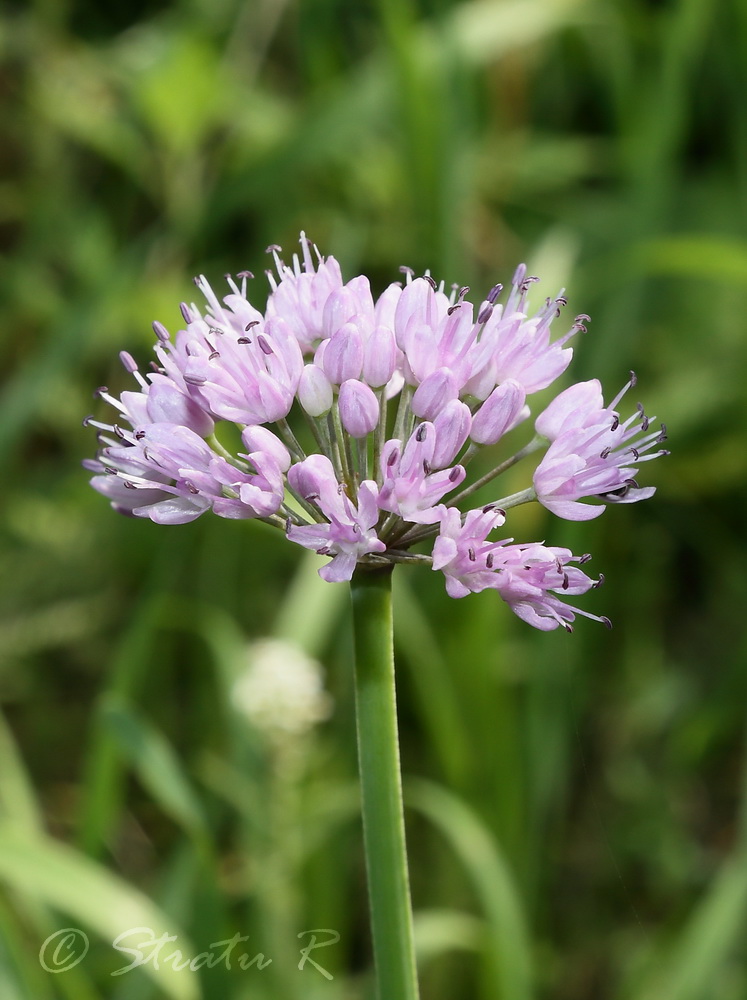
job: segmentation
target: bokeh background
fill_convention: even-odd
[[[524,259],[543,279],[539,296],[569,288],[569,314],[592,314],[568,377],[600,377],[612,396],[635,368],[640,400],[669,425],[671,457],[644,470],[659,492],[646,504],[609,509],[598,521],[574,526],[522,507],[515,534],[591,552],[608,582],[584,606],[614,619],[613,632],[581,619],[574,634],[534,634],[489,593],[451,602],[434,574],[397,570],[397,657],[413,885],[424,1000],[743,1000],[747,995],[746,566],[744,514],[747,347],[747,4],[705,0],[310,0],[32,1],[5,4],[0,25],[0,223],[2,322],[0,593],[0,993],[4,999],[365,1000],[372,987],[355,774],[350,631],[345,587],[320,584],[314,561],[260,525],[209,518],[173,529],[117,517],[88,486],[80,462],[96,445],[82,425],[95,385],[130,388],[116,356],[123,347],[147,363],[153,318],[178,329],[178,301],[192,297],[191,275],[253,270],[256,303],[265,301],[266,244],[292,249],[302,228],[351,275],[365,271],[380,292],[404,264],[484,292]],[[173,973],[167,961],[112,978],[135,957],[112,949],[115,936],[138,925],[175,934],[188,958],[240,932],[245,952],[274,958],[270,967]],[[64,926],[86,930],[91,951],[74,970],[56,975],[39,966],[40,943]],[[334,978],[296,967],[303,930],[336,928],[341,940],[315,956]],[[285,642],[258,690],[236,680],[268,657],[267,636]],[[296,661],[302,652],[323,664],[326,698],[315,692],[314,667]],[[64,962],[74,945],[64,941],[47,963]]]

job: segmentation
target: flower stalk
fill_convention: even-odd
[[[357,568],[351,582],[355,647],[355,689],[364,840],[378,1000],[415,1000],[419,997],[415,963],[401,783],[395,689],[391,586],[392,568],[372,570]]]

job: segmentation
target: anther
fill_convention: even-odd
[[[247,337],[241,337],[237,339],[237,343],[241,345],[245,345],[253,343],[251,339]]]
[[[569,586],[569,577],[567,572],[563,572],[563,577],[562,590],[568,590]]]
[[[463,303],[459,302],[447,308],[447,313],[450,317],[453,313],[460,308]]]
[[[152,326],[153,330],[159,341],[166,343],[170,339],[168,331],[163,324],[158,321],[153,321]]]
[[[257,342],[263,353],[268,356],[274,354],[273,350],[271,346],[267,340],[263,335],[258,335]]]
[[[600,620],[603,625],[609,630],[613,628],[611,620],[605,616],[600,616]]]
[[[254,278],[254,274],[248,270],[244,270],[237,273],[237,277],[244,279],[248,279],[250,280]]]
[[[604,460],[608,458],[611,453],[612,449],[611,447],[605,447],[600,454],[600,458]]]
[[[611,431],[616,431],[620,424],[619,416],[615,413],[611,426]]]
[[[198,386],[198,387],[203,385],[207,382],[207,378],[203,376],[189,374],[185,374],[183,377],[185,382],[190,385]]]
[[[459,479],[462,472],[463,471],[461,466],[455,466],[451,471],[448,477],[450,482],[454,483]]]
[[[426,439],[427,433],[427,428],[426,424],[420,424],[417,429],[416,434],[416,442],[421,443]]]
[[[425,280],[429,283],[433,290],[433,291],[437,291],[437,284],[434,278],[430,275],[424,275]]]
[[[475,562],[476,560],[476,555],[474,550],[471,546],[468,549],[468,557],[471,562]]]
[[[427,477],[431,474],[432,468],[430,464],[427,460],[423,460],[422,465],[424,473]]]
[[[271,244],[266,248],[265,253],[278,253],[282,252],[282,247],[276,244]]]
[[[597,589],[603,585],[605,581],[605,577],[603,573],[600,573],[598,579],[592,583],[592,589]]]
[[[260,321],[256,320],[257,321],[252,321],[246,324],[244,328],[245,332],[248,332],[250,329],[259,324]]]
[[[493,312],[493,306],[489,303],[485,303],[478,314],[477,321],[479,325],[483,325],[488,322]]]
[[[208,361],[210,361],[220,357],[220,354],[217,350],[213,350],[211,354],[208,357]]]
[[[486,560],[486,569],[493,569],[494,560],[494,556],[492,552],[487,555]]]
[[[105,394],[109,392],[109,388],[105,386],[101,386],[94,390],[93,395],[94,398],[98,398]]]
[[[492,305],[494,304],[501,293],[503,289],[503,285],[499,283],[494,285],[486,297],[488,302]]]
[[[182,315],[185,322],[189,324],[193,321],[193,317],[190,309],[186,302],[181,302],[180,305],[180,310]],[[158,331],[156,331],[156,332],[158,336]],[[155,329],[155,322],[154,327]]]

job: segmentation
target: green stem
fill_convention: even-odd
[[[377,978],[377,997],[381,1000],[418,1000],[418,991],[413,944],[412,921],[406,851],[396,712],[391,587],[391,568],[371,571],[358,568],[351,582],[355,643],[355,686],[364,837],[374,955]]]

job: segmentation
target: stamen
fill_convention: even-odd
[[[159,341],[163,343],[169,342],[170,338],[169,332],[163,324],[158,321],[153,321],[152,327]],[[190,323],[190,320],[186,321]]]

